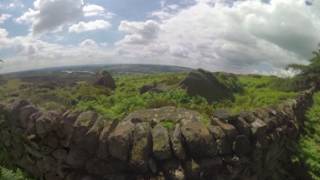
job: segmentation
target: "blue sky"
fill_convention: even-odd
[[[9,72],[46,67],[85,64],[132,63],[179,65],[197,68],[203,68],[214,71],[224,71],[242,73],[260,73],[282,75],[289,75],[293,72],[284,70],[286,65],[292,63],[307,63],[307,59],[311,57],[311,52],[317,48],[320,41],[320,1],[307,0],[273,0],[144,0],[22,0],[0,0],[0,58],[5,60],[0,71]]]

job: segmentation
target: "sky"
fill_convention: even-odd
[[[60,66],[96,64],[113,64],[130,63],[175,65],[196,68],[202,68],[213,71],[223,71],[237,73],[249,73],[270,74],[284,76],[291,75],[295,72],[284,69],[288,64],[295,63],[307,64],[312,55],[312,51],[319,49],[320,37],[320,0],[302,0],[0,0],[0,59],[5,60],[1,64],[0,73]]]

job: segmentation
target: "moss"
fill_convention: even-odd
[[[172,120],[165,120],[161,121],[162,126],[167,129],[170,130],[174,128],[176,123]]]

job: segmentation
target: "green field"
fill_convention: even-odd
[[[286,79],[282,79],[272,76],[242,75],[237,78],[230,78],[226,75],[217,75],[221,82],[222,82],[234,92],[234,100],[227,100],[215,102],[210,105],[203,97],[190,97],[184,90],[179,87],[179,82],[186,77],[187,73],[161,73],[157,74],[144,74],[116,75],[115,80],[118,88],[113,92],[101,87],[96,87],[87,82],[78,82],[73,86],[69,86],[50,88],[35,83],[33,84],[16,79],[8,80],[0,89],[0,98],[3,100],[11,99],[12,94],[21,98],[28,99],[37,105],[46,109],[55,109],[60,110],[73,108],[83,110],[93,110],[111,120],[120,120],[125,116],[131,112],[139,109],[156,108],[164,106],[174,106],[197,110],[205,116],[209,116],[217,109],[228,109],[231,113],[236,113],[240,111],[276,104],[284,100],[295,97],[296,93],[289,91],[279,85],[287,81]],[[155,84],[164,84],[167,88],[166,92],[158,93],[147,93],[140,95],[139,88],[147,84]]]

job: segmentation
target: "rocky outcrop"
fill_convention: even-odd
[[[104,70],[103,71],[99,71],[96,75],[96,80],[94,84],[96,85],[105,87],[110,89],[113,90],[116,88],[116,85],[114,80],[110,73]]]
[[[158,84],[154,83],[156,84],[147,84],[142,86],[139,90],[140,94],[143,94],[148,92],[151,93],[161,93],[167,91],[169,88],[164,84]]]
[[[190,72],[188,76],[180,83],[180,86],[185,89],[190,96],[200,96],[206,98],[209,103],[216,101],[218,101],[224,99],[233,99],[233,95],[230,89],[222,83],[210,72],[201,69],[194,71]]]
[[[234,179],[247,180],[265,180],[272,179],[271,176],[289,164],[290,149],[288,148],[297,137],[304,118],[305,111],[312,104],[312,96],[314,89],[302,93],[296,99],[285,102],[275,107],[265,108],[260,108],[250,112],[243,112],[238,115],[232,116],[225,112],[217,113],[204,123],[199,113],[182,108],[170,107],[138,111],[130,114],[121,122],[111,122],[91,111],[84,112],[68,111],[63,113],[43,111],[24,100],[15,101],[11,104],[0,106],[1,115],[0,126],[0,144],[7,149],[11,156],[12,162],[39,179],[54,180],[65,179],[69,180],[140,179],[213,179],[230,180]],[[291,179],[287,176],[280,176],[281,179]]]

